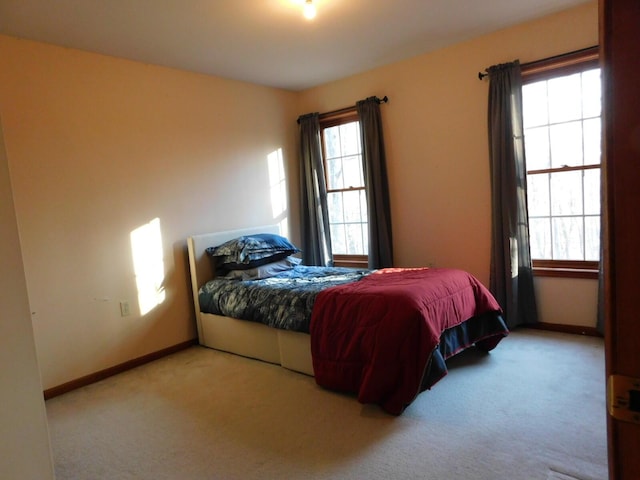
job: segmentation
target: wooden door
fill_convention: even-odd
[[[606,321],[605,342],[607,379],[614,374],[640,379],[640,0],[600,0],[600,38],[604,85],[604,112],[605,218],[605,299]],[[621,480],[640,480],[640,424],[618,420],[609,415],[608,420],[609,463],[610,479]]]

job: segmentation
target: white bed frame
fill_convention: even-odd
[[[219,245],[238,236],[260,233],[280,233],[277,224],[244,229],[191,236],[187,240],[191,279],[199,343],[204,346],[280,365],[288,369],[313,376],[313,369],[310,348],[310,338],[308,334],[272,328],[262,324],[201,312],[198,295],[199,288],[214,276],[209,259],[205,251],[206,248]]]

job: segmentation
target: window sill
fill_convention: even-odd
[[[598,279],[599,273],[599,262],[595,261],[581,261],[559,260],[533,260],[533,272],[534,276],[547,277],[575,278]]]
[[[598,270],[586,269],[573,269],[563,268],[541,267],[533,267],[533,273],[534,277],[550,277],[567,278],[590,279],[598,279],[599,275]]]
[[[346,267],[366,269],[368,268],[368,256],[364,255],[344,255],[336,254],[333,258],[334,262],[334,266],[339,267]]]

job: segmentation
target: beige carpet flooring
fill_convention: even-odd
[[[557,479],[603,480],[607,478],[605,385],[603,340],[595,338],[523,329],[513,332],[488,356],[473,349],[449,360],[449,374],[430,390],[422,393],[400,417],[388,416],[376,406],[359,404],[353,397],[327,391],[317,386],[312,378],[272,365],[201,347],[192,348],[48,401],[47,408],[57,479],[232,479],[367,479],[512,480]]]

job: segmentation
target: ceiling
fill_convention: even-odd
[[[315,0],[317,15],[311,22],[302,17],[302,0],[0,0],[0,33],[123,58],[297,91],[372,69],[583,3],[589,0]]]

